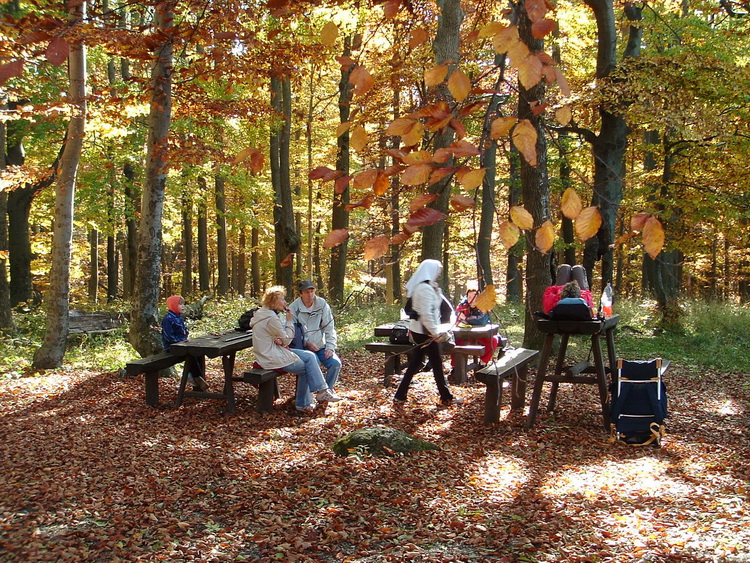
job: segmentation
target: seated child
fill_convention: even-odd
[[[182,296],[178,295],[173,295],[166,299],[168,311],[162,320],[162,344],[166,352],[173,343],[187,340],[189,332],[185,324],[183,316],[185,309],[185,302]],[[205,392],[210,389],[202,376],[194,377],[191,372],[188,376],[188,381],[193,387]],[[188,357],[185,362],[189,362],[192,358]]]

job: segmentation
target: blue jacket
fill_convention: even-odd
[[[181,315],[170,311],[164,316],[162,323],[162,341],[164,350],[167,351],[172,343],[179,342],[186,340],[188,337],[189,332]]]

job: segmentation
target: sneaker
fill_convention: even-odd
[[[314,413],[316,408],[315,404],[312,404],[305,407],[295,407],[298,414],[302,416],[312,416]]]
[[[196,378],[189,374],[188,378],[188,382],[195,388],[203,392],[208,392],[209,388],[206,381],[201,377]]]
[[[335,402],[340,401],[343,399],[332,391],[327,388],[317,392],[316,398],[318,402]]]
[[[459,397],[453,397],[452,399],[446,400],[441,400],[440,404],[447,407],[449,406],[456,405],[460,405],[464,403],[464,399]]]

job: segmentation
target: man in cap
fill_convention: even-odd
[[[316,294],[315,285],[309,280],[302,280],[297,285],[299,297],[291,303],[290,308],[294,315],[295,320],[301,324],[304,331],[304,348],[316,354],[322,366],[326,368],[325,379],[329,389],[333,390],[338,378],[342,363],[336,352],[337,336],[332,311],[326,300]]]

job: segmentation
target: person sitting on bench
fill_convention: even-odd
[[[189,335],[189,331],[185,323],[183,316],[185,309],[185,302],[183,297],[179,295],[172,295],[166,299],[168,311],[162,320],[161,327],[162,343],[165,351],[168,351],[171,344],[187,340]],[[202,371],[196,365],[194,370],[190,363],[195,362],[195,358],[189,356],[186,358],[187,368],[191,370],[188,376],[188,381],[194,388],[204,392],[208,392],[209,388],[207,383],[201,375],[194,376],[193,372],[199,373]]]

